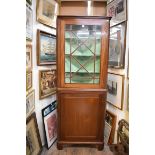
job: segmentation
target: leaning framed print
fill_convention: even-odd
[[[56,70],[54,69],[52,70],[40,70],[39,73],[39,99],[42,99],[47,97],[51,95],[56,93]]]
[[[36,118],[36,114],[34,113],[32,114],[27,118],[26,123],[26,155],[40,155],[42,148],[41,140],[40,137],[38,127]]]
[[[28,71],[30,72],[26,72],[26,91],[28,91],[32,86],[32,71]]]
[[[110,26],[113,26],[127,20],[127,0],[114,0],[110,2],[107,6],[107,16],[112,17],[110,21]]]
[[[28,117],[33,111],[35,107],[35,90],[33,90],[27,94],[26,99],[26,117]]]
[[[51,27],[56,28],[56,19],[59,12],[59,5],[57,1],[55,0],[38,0],[37,7],[37,20],[41,23]]]
[[[37,65],[49,65],[56,64],[56,36],[52,34],[39,30],[37,30]]]
[[[115,132],[116,124],[117,116],[108,110],[106,110],[105,121],[104,137],[104,144],[108,144],[108,145],[113,143],[114,141]]]
[[[121,23],[110,28],[110,35],[109,50],[109,54],[108,67],[111,68],[115,68],[117,69],[124,68],[125,61],[125,57],[126,41],[126,22],[122,22],[124,23]]]
[[[27,72],[28,70],[32,70],[32,44],[28,42],[26,44],[26,68]]]
[[[49,149],[56,140],[57,138],[57,112],[56,105],[56,101],[53,102],[42,110],[42,114],[44,126],[44,128],[46,136],[47,148]]]
[[[123,106],[124,86],[124,75],[121,75],[112,73],[108,73],[107,88],[107,102],[114,106],[115,107],[121,110],[122,110]]]
[[[32,14],[32,10],[29,4],[27,2],[26,4],[26,39],[28,40],[32,40],[33,32],[33,19],[32,16],[33,18]]]

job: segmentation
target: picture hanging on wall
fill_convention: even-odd
[[[26,73],[26,91],[28,91],[32,86],[32,71],[30,71]]]
[[[126,22],[122,22],[124,23],[121,23],[110,28],[110,35],[109,52],[109,62],[108,66],[111,68],[116,68],[121,69],[119,68],[124,68],[125,60],[125,49],[126,45],[125,47],[126,39]]]
[[[122,110],[123,106],[123,102],[124,86],[124,75],[121,75],[112,73],[108,73],[107,88],[107,102],[109,103],[115,107],[121,110]]]
[[[127,0],[114,0],[110,2],[107,6],[107,16],[108,16],[113,18],[110,20],[110,26],[113,26],[127,20]]]
[[[56,64],[56,36],[52,34],[39,30],[37,30],[37,65],[49,65]]]
[[[31,92],[30,91],[26,97],[26,117],[28,117],[33,111],[35,107],[35,92],[33,89]]]
[[[32,10],[29,4],[27,2],[26,4],[26,39],[28,40],[32,40],[33,32],[33,21],[32,14]]]
[[[57,1],[53,0],[38,0],[37,7],[37,19],[39,22],[51,27],[56,28],[56,20],[59,10],[59,3],[58,5]]]
[[[56,105],[56,101],[53,102],[42,110],[42,114],[44,126],[44,128],[46,136],[47,148],[49,149],[56,140],[57,138],[57,112]]]
[[[32,69],[32,44],[27,42],[26,47],[26,69],[27,71]]]
[[[115,130],[116,126],[116,122],[117,116],[111,112],[107,110],[106,109],[105,122],[104,137],[104,144],[108,144],[108,145],[113,143],[114,142]]]
[[[39,73],[39,89],[40,87],[39,92],[39,99],[42,99],[47,97],[51,95],[56,93],[56,70],[54,69],[52,70],[40,70]]]
[[[26,121],[26,155],[39,155],[41,152],[42,146],[40,137],[38,127],[36,118],[36,114],[34,113],[30,115]]]

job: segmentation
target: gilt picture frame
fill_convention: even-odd
[[[53,34],[45,32],[41,30],[37,30],[37,64],[38,66],[45,65],[55,65],[56,63],[56,36]]]
[[[106,110],[105,118],[105,122],[104,137],[104,144],[108,144],[109,145],[113,143],[114,142],[114,138],[115,134],[116,124],[117,116],[113,113],[108,110]]]
[[[53,102],[49,105],[43,109],[42,110],[42,114],[44,126],[45,136],[46,134],[46,140],[47,148],[49,149],[54,143],[57,139],[57,111],[56,107],[57,105],[57,101],[55,101]]]
[[[29,4],[27,2],[26,5],[26,39],[28,40],[32,40],[33,38],[33,17],[32,10]]]
[[[111,68],[119,69],[123,69],[125,65],[125,58],[126,42],[126,22],[122,22],[124,23],[121,23],[110,28],[110,33],[109,50],[109,54],[108,67]]]
[[[39,73],[39,99],[42,99],[52,95],[56,93],[56,69],[51,69],[53,70],[40,70]]]
[[[124,92],[124,75],[121,75],[113,73],[108,73],[107,88],[107,102],[113,106],[121,110],[123,109],[123,100],[124,98],[123,99],[124,94],[123,96]]]
[[[42,145],[39,132],[38,128],[37,119],[36,121],[36,116],[35,112],[33,113],[27,118],[26,123],[26,155],[40,155],[42,149]]]
[[[35,108],[35,90],[33,90],[29,92],[26,97],[26,117],[27,117],[32,113]]]
[[[32,71],[28,71],[30,72],[26,72],[26,91],[28,91],[31,87],[32,89]]]
[[[26,71],[32,70],[32,44],[28,42],[26,44]]]
[[[41,23],[51,27],[56,28],[56,20],[57,16],[59,13],[59,3],[55,0],[38,0],[37,3],[37,21],[39,21]]]
[[[112,0],[114,1],[110,1],[107,5],[107,16],[112,17],[110,21],[110,26],[113,26],[118,24],[122,22],[127,20],[127,0]]]

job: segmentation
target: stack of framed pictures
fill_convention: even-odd
[[[114,106],[115,107],[121,110],[123,110],[124,89],[124,82],[125,78],[124,77],[124,73],[123,69],[126,69],[125,66],[126,43],[127,21],[127,0],[108,0],[107,3],[107,16],[108,16],[112,17],[110,21],[110,33],[109,52],[109,59],[108,64],[109,70],[107,84],[108,93],[107,94],[107,102]]]
[[[38,155],[40,154],[42,149],[42,145],[39,133],[37,122],[36,118],[36,114],[34,113],[30,115],[26,121],[26,155]]]
[[[116,124],[117,116],[111,112],[107,110],[106,109],[105,122],[104,137],[104,144],[112,144],[114,141],[115,132]]]
[[[57,108],[56,110],[57,104],[55,100],[54,102],[53,102],[42,110],[42,114],[44,126],[45,134],[46,134],[46,138],[47,148],[49,149],[56,140],[57,138]]]

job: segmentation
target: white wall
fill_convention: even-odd
[[[46,26],[36,21],[36,1],[38,0],[32,0],[33,18],[33,38],[32,42],[33,56],[33,89],[35,89],[35,109],[39,131],[41,139],[43,146],[45,143],[45,137],[43,126],[42,115],[41,110],[48,105],[53,101],[56,99],[56,95],[53,95],[41,100],[39,100],[39,70],[43,69],[47,69],[56,68],[56,66],[55,65],[45,66],[37,66],[36,47],[36,43],[37,29],[44,30],[42,31],[48,32],[54,34],[56,34],[56,30]]]

